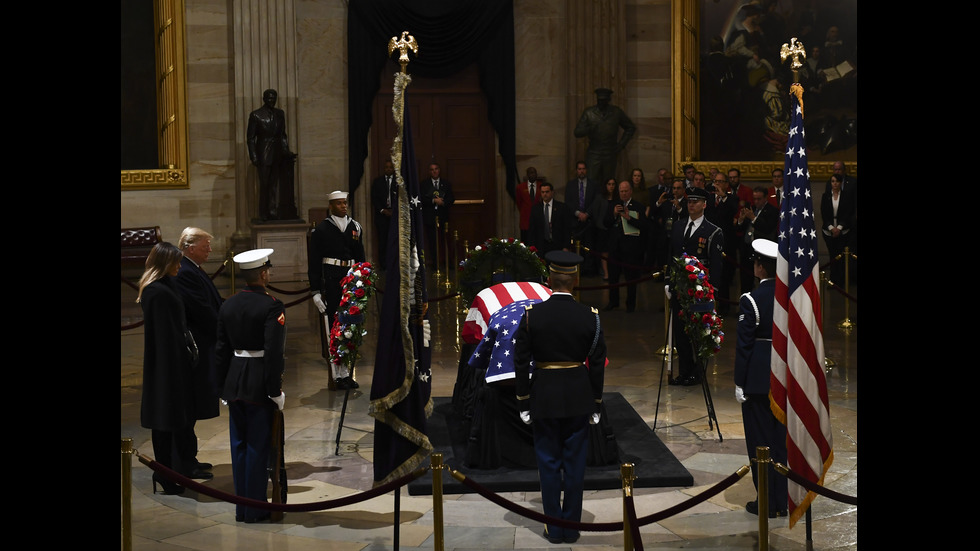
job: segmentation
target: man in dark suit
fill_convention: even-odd
[[[722,230],[705,218],[704,213],[708,192],[692,187],[687,196],[688,217],[674,224],[671,239],[671,259],[679,257],[684,253],[697,258],[708,272],[709,280],[712,285],[722,263],[724,236]],[[673,333],[678,356],[678,375],[668,383],[689,386],[700,383],[702,374],[696,370],[696,360],[691,342],[684,330],[685,319],[679,316],[680,304],[673,288],[668,286],[668,290],[674,325]],[[672,260],[668,267],[669,272],[676,269]]]
[[[292,163],[297,154],[289,152],[284,111],[275,107],[278,95],[276,90],[268,89],[263,92],[263,106],[251,112],[248,119],[246,140],[250,161],[257,167],[259,183],[259,215],[262,220],[275,220],[283,217],[290,218],[295,217],[295,204],[288,201],[280,201],[281,197],[293,198],[293,189],[281,190],[280,186],[292,186],[293,182],[280,180],[286,162]],[[284,209],[281,213],[280,206]]]
[[[632,198],[632,182],[623,180],[618,187],[619,201],[610,202],[605,217],[606,227],[610,228],[608,233],[609,245],[609,302],[604,310],[611,310],[619,306],[619,289],[618,284],[620,275],[624,275],[627,282],[636,279],[640,276],[644,252],[644,239],[648,231],[648,226],[645,206]],[[633,313],[636,305],[636,283],[627,285],[626,313]]]
[[[436,260],[436,243],[445,240],[445,233],[436,233],[442,231],[450,217],[450,210],[455,200],[451,182],[441,177],[441,169],[438,163],[432,162],[429,167],[430,177],[421,181],[420,186],[424,232],[428,243],[426,264],[433,267]]]
[[[272,249],[257,249],[238,254],[234,258],[246,283],[245,288],[225,301],[220,310],[217,328],[216,361],[220,371],[227,374],[221,396],[228,404],[230,442],[235,495],[267,502],[268,470],[271,447],[272,417],[275,408],[283,410],[285,397],[281,389],[284,370],[285,310],[283,303],[265,291],[270,279]],[[271,517],[269,511],[236,504],[236,520],[248,523],[260,522]]]
[[[541,201],[533,206],[530,213],[528,245],[536,247],[539,257],[544,258],[549,251],[560,250],[568,251],[571,247],[571,229],[572,219],[566,207],[562,202],[554,200],[553,185],[548,182],[541,182],[540,187]]]
[[[780,168],[775,168],[772,172],[772,186],[767,188],[767,192],[768,202],[779,211],[783,199],[785,199],[784,178],[784,171]]]
[[[224,300],[203,267],[211,251],[211,234],[199,228],[187,226],[180,235],[178,246],[184,254],[175,282],[184,306],[187,327],[193,336],[198,349],[199,357],[197,366],[193,369],[193,376],[195,421],[219,416],[219,397],[225,374],[217,371],[214,359],[218,314]],[[198,461],[193,478],[212,478],[210,471],[212,464]],[[197,437],[192,423],[188,436],[187,449],[193,450],[195,461],[198,449]]]
[[[541,201],[540,184],[535,167],[528,167],[526,170],[526,177],[524,181],[517,185],[515,192],[515,201],[518,207],[520,219],[520,238],[522,242],[528,243],[529,237],[530,220],[532,207]]]
[[[737,224],[744,234],[740,244],[740,258],[745,259],[740,264],[741,293],[746,293],[751,291],[754,286],[753,263],[749,260],[753,253],[752,244],[754,240],[762,238],[776,241],[779,221],[779,211],[768,202],[768,189],[763,186],[757,186],[753,191],[753,201],[751,207],[743,208],[739,214]]]
[[[753,483],[758,491],[756,449],[760,446],[769,446],[771,461],[787,464],[786,427],[773,415],[769,401],[774,302],[777,243],[767,239],[757,239],[751,243],[753,250],[752,259],[754,276],[761,281],[756,289],[741,296],[737,326],[737,338],[734,374],[736,400],[741,404],[746,445],[751,467]],[[777,474],[771,463],[768,467],[768,490],[769,518],[787,515],[787,477]],[[746,503],[746,511],[758,515],[758,500]]]
[[[571,292],[577,281],[577,271],[583,257],[571,252],[554,251],[546,257],[550,264],[549,283],[554,292],[546,301],[527,307],[515,336],[515,391],[521,419],[525,424],[532,424],[535,453],[537,459],[544,514],[568,521],[581,522],[585,470],[589,445],[588,423],[597,424],[600,418],[606,356],[606,346],[597,310],[576,302]],[[579,539],[579,531],[547,524],[544,535],[552,543],[573,543]]]
[[[371,190],[371,200],[378,247],[378,267],[382,269],[386,268],[387,246],[390,226],[397,198],[397,184],[392,161],[387,159],[384,164],[384,173],[373,180]]]
[[[572,240],[579,240],[582,246],[592,249],[594,245],[595,225],[588,211],[598,192],[598,183],[594,180],[587,177],[588,169],[585,161],[577,161],[576,166],[576,177],[567,183],[564,194],[564,200],[566,207],[573,216],[572,235]],[[598,271],[598,257],[590,254],[585,254],[585,260],[582,267],[582,275],[592,275]]]
[[[720,172],[714,176],[714,195],[708,197],[704,214],[709,221],[722,230],[724,237],[723,251],[725,255],[723,265],[717,268],[712,278],[712,283],[716,290],[716,310],[721,315],[728,315],[730,303],[730,288],[734,280],[739,241],[738,234],[735,223],[739,210],[738,197],[730,191],[728,177]]]

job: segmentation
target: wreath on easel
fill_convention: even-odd
[[[684,253],[681,257],[674,258],[675,268],[671,270],[672,286],[680,306],[679,315],[685,320],[684,328],[699,358],[706,360],[709,356],[718,352],[724,339],[722,328],[722,320],[712,306],[709,311],[697,308],[698,304],[713,303],[715,299],[714,288],[710,282],[705,268],[697,258]]]
[[[329,360],[338,365],[345,365],[352,370],[356,361],[360,356],[358,350],[367,332],[364,328],[365,320],[365,310],[370,299],[375,293],[377,276],[369,262],[353,264],[346,275],[341,281],[342,291],[341,299],[330,333]]]

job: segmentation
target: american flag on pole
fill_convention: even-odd
[[[814,210],[807,164],[801,86],[793,84],[790,91],[791,117],[784,171],[786,195],[781,208],[778,242],[777,270],[773,327],[773,352],[771,362],[771,408],[776,417],[787,426],[787,460],[789,469],[821,486],[833,459],[833,454],[826,377],[819,290],[818,234],[814,218]],[[788,491],[791,528],[817,495],[790,481]]]

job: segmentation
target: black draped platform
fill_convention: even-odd
[[[586,469],[585,490],[617,489],[622,487],[620,465],[631,462],[634,466],[634,487],[687,487],[693,485],[693,478],[620,393],[604,393],[603,400],[608,426],[614,428],[617,462],[604,465],[591,465]],[[471,419],[464,416],[452,403],[451,398],[434,398],[434,411],[428,422],[428,435],[437,453],[442,453],[444,464],[464,474],[482,486],[494,492],[540,491],[536,467],[519,466],[509,462],[495,468],[483,468],[467,466],[467,453],[472,457]],[[472,493],[471,489],[459,482],[446,472],[442,478],[444,494]],[[431,476],[426,475],[409,484],[409,495],[431,495]]]

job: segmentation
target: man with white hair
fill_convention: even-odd
[[[348,192],[334,191],[328,194],[329,206],[329,215],[315,227],[310,236],[308,275],[314,302],[321,314],[325,315],[327,323],[326,330],[328,335],[333,323],[342,294],[341,280],[345,277],[352,265],[365,261],[365,252],[363,242],[363,232],[359,223],[348,216]],[[338,389],[345,390],[359,387],[347,367],[331,363],[332,374]],[[324,340],[324,353],[329,362],[329,339]]]

